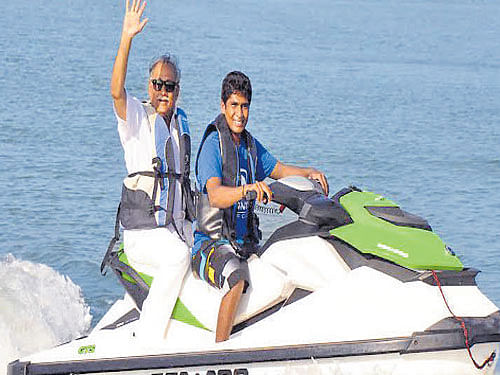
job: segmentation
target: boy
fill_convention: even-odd
[[[255,190],[258,202],[266,202],[272,195],[270,188],[262,181],[267,177],[278,179],[288,176],[297,175],[318,180],[327,195],[328,185],[325,175],[313,168],[303,168],[281,163],[262,146],[246,129],[249,113],[252,91],[250,80],[245,74],[235,71],[228,74],[223,80],[221,94],[221,114],[207,127],[198,151],[196,162],[196,174],[199,197],[196,209],[198,226],[195,235],[195,244],[192,250],[192,266],[194,271],[211,285],[226,292],[220,304],[216,333],[216,342],[228,340],[233,324],[236,311],[241,295],[248,284],[248,273],[245,259],[253,252],[258,243],[260,235],[257,218],[253,211],[254,202],[245,200],[247,192]]]

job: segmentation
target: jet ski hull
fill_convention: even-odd
[[[434,375],[451,374],[457,375],[486,374],[494,374],[496,359],[481,370],[476,369],[470,360],[465,349],[412,352],[407,351],[416,338],[394,338],[369,342],[333,343],[276,347],[256,349],[224,350],[220,351],[141,356],[109,359],[98,359],[45,363],[14,362],[9,365],[7,375],[81,374],[166,375],[238,375],[334,374],[350,374],[354,375],[379,374],[405,375],[418,374]],[[499,349],[496,344],[475,344],[473,352],[475,356],[482,358]]]

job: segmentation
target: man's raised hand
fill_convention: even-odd
[[[126,11],[123,23],[122,35],[132,38],[143,30],[148,21],[148,18],[141,20],[146,4],[146,0],[141,5],[141,0],[133,0],[131,5],[129,0],[126,0]]]

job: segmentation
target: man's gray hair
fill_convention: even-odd
[[[178,65],[178,60],[176,56],[172,54],[168,53],[167,53],[153,59],[149,67],[149,75],[151,75],[151,73],[155,66],[160,63],[165,64],[169,64],[173,69],[176,75],[176,78],[177,82],[180,82],[181,76],[181,71]]]

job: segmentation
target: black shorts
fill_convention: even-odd
[[[192,257],[192,268],[196,275],[218,289],[223,289],[227,291],[232,288],[235,284],[241,280],[245,280],[245,291],[249,284],[249,275],[247,262],[236,254],[234,249],[228,242],[212,242],[209,246],[205,246]]]

